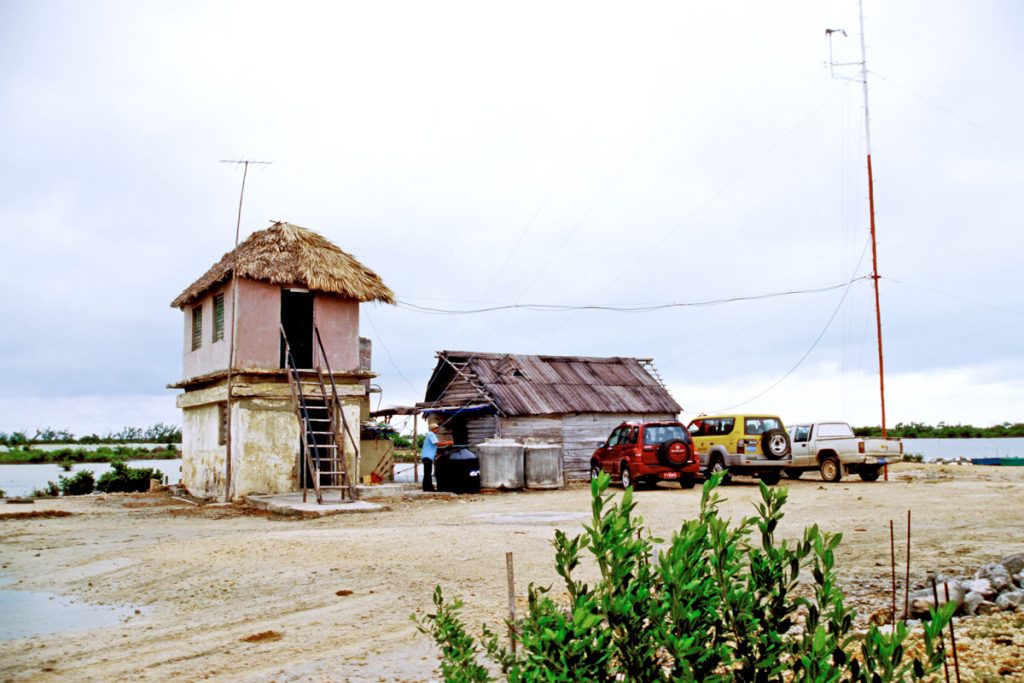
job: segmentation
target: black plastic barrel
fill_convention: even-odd
[[[457,493],[478,493],[480,489],[480,473],[479,458],[466,447],[456,446],[440,450],[435,461],[435,474],[438,491]]]

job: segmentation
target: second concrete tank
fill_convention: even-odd
[[[560,488],[564,486],[563,455],[562,447],[554,444],[531,444],[524,447],[525,486],[530,489],[549,489]]]
[[[480,488],[485,488],[509,490],[521,489],[524,485],[524,446],[510,439],[491,439],[478,445],[475,450],[480,462]]]

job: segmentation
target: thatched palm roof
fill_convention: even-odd
[[[170,305],[181,309],[195,301],[208,291],[231,278],[232,274],[245,278],[287,286],[300,286],[311,290],[338,294],[360,301],[377,301],[394,304],[394,294],[383,282],[379,276],[350,255],[316,232],[284,222],[276,222],[269,228],[253,233],[233,251],[227,253],[206,273],[186,289]]]

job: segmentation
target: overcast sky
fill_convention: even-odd
[[[242,227],[243,236],[281,219],[316,230],[375,270],[406,304],[455,310],[502,304],[633,305],[700,302],[827,287],[870,274],[863,98],[859,82],[830,78],[825,28],[846,29],[833,45],[836,62],[861,61],[856,2],[480,3],[39,2],[0,0],[0,229],[3,237],[0,429],[68,428],[79,434],[159,421],[181,423],[169,389],[182,373],[182,313],[168,303],[233,246],[241,169],[217,161],[244,158],[274,161],[249,173]],[[1024,5],[1013,0],[870,2],[865,6],[888,420],[988,424],[1024,420],[1024,299],[1020,266],[1024,209]],[[785,420],[845,419],[860,425],[880,422],[872,284],[861,278],[844,288],[749,301],[639,313],[509,311],[455,316],[425,314],[404,306],[362,305],[362,335],[372,339],[382,406],[420,401],[438,349],[653,358],[687,418],[730,407],[777,413]]]

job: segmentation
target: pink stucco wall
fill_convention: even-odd
[[[281,286],[241,278],[238,282],[238,339],[235,365],[236,369],[277,369],[280,364],[280,332]],[[232,304],[231,283],[204,296],[195,306],[203,306],[203,344],[198,350],[192,351],[192,305],[184,308],[184,380],[228,368]],[[353,300],[318,292],[314,300],[314,322],[319,328],[332,370],[338,372],[356,370],[359,364],[359,303]],[[225,294],[225,333],[223,341],[211,342],[213,329],[213,296],[221,292]]]
[[[359,368],[359,302],[349,299],[344,299],[335,295],[317,293],[314,302],[314,321],[319,329],[332,372],[352,371]]]
[[[183,316],[184,362],[184,378],[189,378],[205,374],[220,369],[227,369],[229,353],[231,296],[227,286],[213,290],[192,305],[185,307]],[[218,293],[225,293],[225,327],[223,339],[213,342],[214,317],[213,298]],[[192,310],[198,306],[202,306],[202,345],[197,349],[192,351]]]
[[[280,367],[280,333],[281,287],[268,283],[245,279],[239,279],[239,289],[238,342],[236,349],[235,368],[264,368],[271,369]]]

